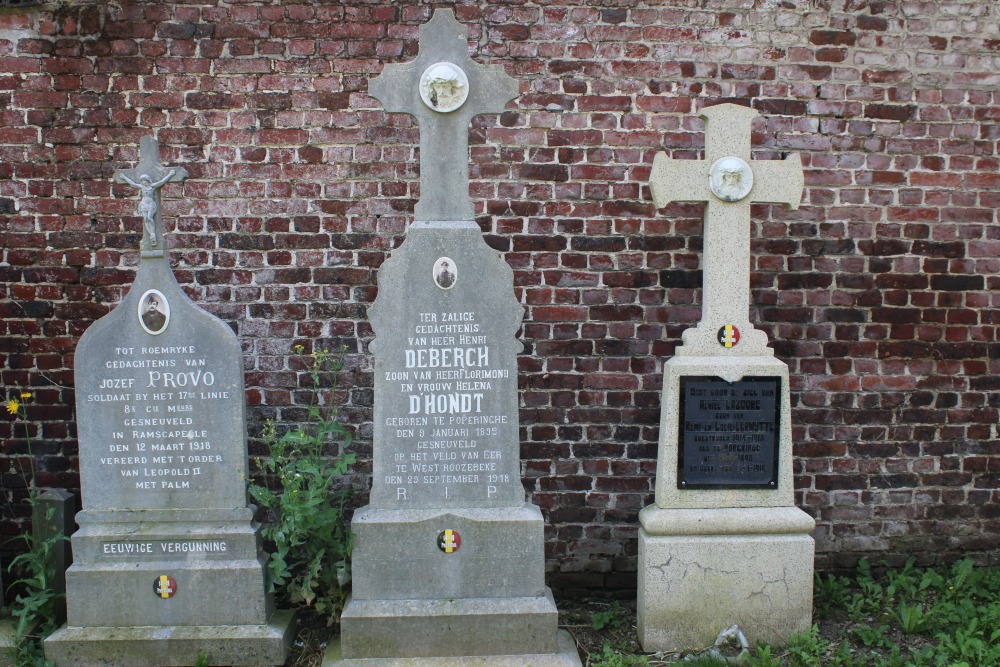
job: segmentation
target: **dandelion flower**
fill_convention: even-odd
[[[6,403],[6,408],[9,414],[13,415],[17,413],[20,407],[20,402],[16,399],[12,398]]]
[[[21,399],[29,399],[33,396],[31,392],[23,392],[19,395]]]

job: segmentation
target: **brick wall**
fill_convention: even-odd
[[[304,0],[121,0],[119,9],[0,9],[0,381],[34,391],[31,436],[42,485],[77,487],[72,366],[78,335],[120,301],[133,279],[141,228],[132,191],[109,181],[115,167],[132,166],[142,135],[156,133],[165,163],[184,165],[192,178],[164,189],[168,234],[177,275],[191,298],[235,326],[244,347],[252,433],[266,417],[297,420],[289,355],[293,344],[349,345],[347,413],[366,471],[371,449],[372,373],[366,310],[375,297],[379,265],[402,240],[418,190],[417,129],[406,115],[387,115],[365,91],[384,63],[413,58],[418,30],[434,7],[453,5],[470,30],[470,49],[479,61],[500,63],[521,82],[521,96],[501,115],[478,117],[471,130],[471,192],[486,239],[514,269],[517,295],[526,308],[520,381],[523,481],[546,515],[550,582],[562,591],[635,586],[637,512],[652,499],[661,381],[659,367],[700,314],[700,204],[653,209],[646,183],[655,151],[695,158],[704,143],[699,108],[725,100],[753,106],[764,114],[754,128],[755,159],[798,151],[806,169],[806,191],[799,211],[754,205],[752,315],[791,370],[798,503],[817,518],[818,567],[846,567],[862,556],[927,563],[969,552],[996,563],[1000,517],[1000,397],[1000,231],[995,210],[1000,203],[1000,6],[990,2],[883,0],[684,0],[657,2],[578,0],[436,3]],[[27,455],[23,428],[0,421],[3,503],[0,537],[21,531],[23,489],[11,466]]]

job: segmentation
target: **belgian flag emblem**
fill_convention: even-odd
[[[177,590],[177,586],[176,582],[172,577],[165,575],[161,575],[155,579],[153,588],[156,595],[163,599],[168,599],[174,596]]]
[[[719,329],[718,336],[719,343],[726,348],[731,348],[738,344],[740,337],[739,329],[732,325],[725,325]]]
[[[449,554],[458,550],[461,545],[461,538],[458,532],[450,529],[448,529],[441,532],[438,536],[437,540],[438,548],[442,551]]]

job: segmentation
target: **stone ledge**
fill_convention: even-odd
[[[815,520],[805,512],[795,507],[716,508],[712,509],[666,509],[651,505],[640,511],[639,518],[642,529],[650,536],[678,536],[683,535],[696,536],[780,534],[807,534],[815,528]]]
[[[532,597],[452,598],[412,600],[350,600],[341,618],[341,642],[343,655],[349,658],[435,657],[473,655],[544,654],[557,651],[558,612],[550,592],[546,589],[544,595]]]
[[[558,652],[549,654],[467,656],[407,658],[378,658],[342,659],[340,641],[332,643],[326,653],[322,667],[581,667],[581,662],[575,642],[569,632],[561,629],[558,634]]]
[[[210,665],[256,666],[261,665],[279,666],[285,662],[295,631],[294,614],[290,611],[277,611],[266,625],[131,627],[127,628],[103,627],[84,628],[64,626],[44,641],[45,655],[59,667],[180,667],[193,664],[198,655],[208,655]]]

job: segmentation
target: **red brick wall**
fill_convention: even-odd
[[[471,192],[485,236],[515,270],[516,294],[526,307],[520,387],[524,482],[546,514],[550,581],[558,588],[635,586],[637,511],[652,500],[661,382],[659,367],[699,315],[700,204],[654,209],[645,185],[655,151],[693,159],[704,144],[698,108],[727,100],[761,110],[753,141],[756,159],[797,151],[804,161],[807,188],[799,211],[754,206],[752,314],[791,369],[798,503],[817,518],[818,567],[846,566],[862,556],[930,562],[968,552],[995,561],[1000,522],[1000,397],[1000,231],[995,210],[1000,203],[1000,5],[991,2],[855,0],[510,1],[454,4],[479,61],[500,63],[521,82],[521,95],[504,114],[479,117],[471,128]],[[141,227],[131,189],[110,184],[113,169],[133,164],[141,136],[156,133],[165,163],[184,165],[192,178],[165,189],[168,233],[177,274],[192,299],[236,326],[246,354],[248,397],[254,434],[263,418],[298,419],[288,358],[293,344],[346,344],[351,348],[348,409],[362,457],[370,455],[372,380],[366,308],[374,301],[379,264],[402,239],[417,194],[416,126],[404,115],[387,115],[365,91],[383,64],[415,56],[417,30],[439,3],[291,0],[121,1],[119,11],[0,10],[0,289],[2,384],[34,391],[32,436],[42,485],[77,486],[72,366],[75,343],[89,324],[118,303],[133,278]],[[3,509],[0,534],[17,533],[22,491],[10,463],[25,453],[23,432],[0,420]]]

